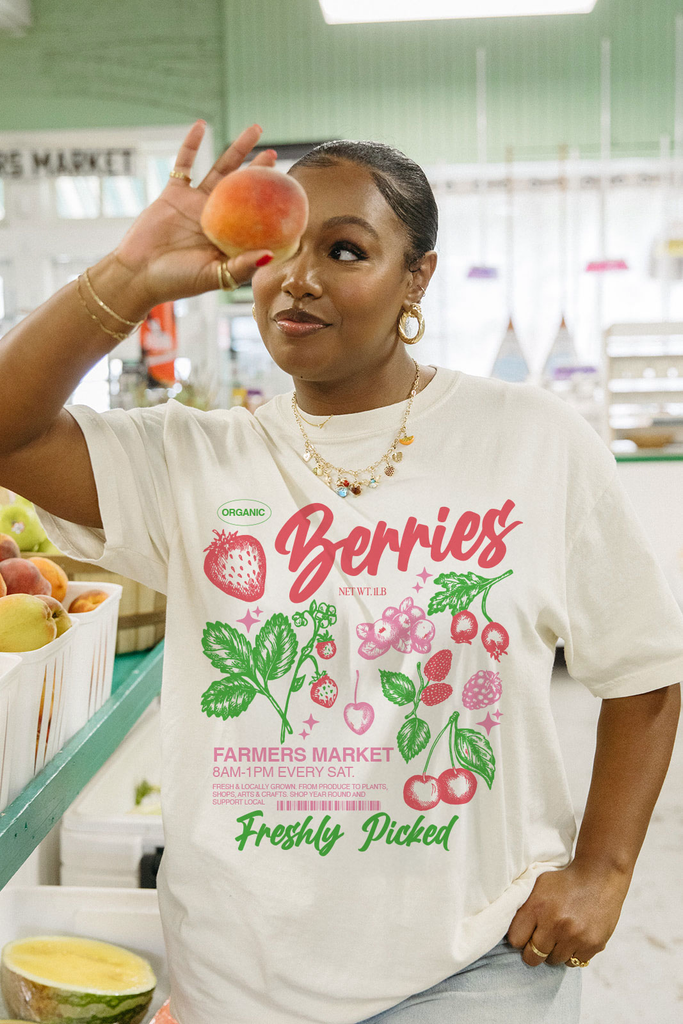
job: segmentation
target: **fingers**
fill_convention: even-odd
[[[274,167],[277,160],[277,152],[273,149],[269,149],[260,152],[249,162],[249,166],[257,165],[262,166],[267,166]]]
[[[243,130],[240,134],[219,158],[198,187],[200,189],[208,194],[225,175],[238,169],[242,163],[257,143],[262,133],[261,127],[256,123]]]
[[[239,285],[246,284],[250,281],[257,269],[259,269],[258,262],[263,261],[261,265],[265,266],[274,256],[271,250],[261,249],[242,253],[238,256],[227,260],[227,268],[233,278]],[[219,289],[218,264],[226,265],[225,256],[223,259],[215,261],[214,273],[216,282],[215,287]]]
[[[186,136],[179,150],[174,166],[174,170],[190,175],[196,155],[204,135],[206,124],[203,120],[197,120],[192,127]],[[186,188],[188,183],[178,178],[169,178],[170,182],[179,185]]]

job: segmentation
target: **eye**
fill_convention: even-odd
[[[367,255],[360,249],[356,246],[345,241],[339,241],[334,245],[330,251],[331,254],[338,252],[349,252],[357,259],[349,260],[347,258],[339,259],[340,262],[356,262],[362,260],[367,259]]]

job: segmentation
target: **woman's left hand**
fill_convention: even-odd
[[[604,949],[616,927],[631,880],[630,876],[616,870],[587,866],[574,861],[563,869],[544,872],[538,877],[530,895],[514,916],[507,934],[508,941],[515,947],[523,949],[522,958],[530,967],[545,963],[551,965],[568,963],[572,955],[585,962]],[[543,958],[536,955],[529,944],[530,938],[538,950],[550,955]]]

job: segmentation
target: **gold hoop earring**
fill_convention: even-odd
[[[409,309],[402,312],[398,322],[398,335],[405,344],[416,344],[422,337],[425,330],[425,323],[423,314],[419,303],[413,303]],[[407,336],[405,332],[407,320],[411,318],[418,319],[418,329],[416,335],[412,337]]]
[[[255,302],[252,306],[252,315],[255,321],[257,320],[256,316],[255,307]]]

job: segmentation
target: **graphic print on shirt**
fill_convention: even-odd
[[[221,674],[201,695],[201,712],[228,722],[249,710],[258,695],[261,711],[269,702],[268,720],[279,721],[279,748],[259,745],[276,739],[264,737],[266,716],[259,716],[258,746],[244,747],[244,730],[233,746],[215,747],[213,777],[252,780],[214,784],[214,804],[273,806],[284,812],[302,810],[377,811],[360,826],[366,837],[359,851],[378,841],[410,846],[415,841],[448,849],[448,837],[459,815],[453,815],[447,826],[427,825],[432,809],[466,805],[474,799],[480,778],[492,789],[497,761],[488,736],[503,715],[499,710],[477,723],[483,730],[465,727],[459,720],[470,710],[489,708],[503,697],[503,681],[496,670],[481,667],[469,675],[460,692],[451,670],[458,670],[458,645],[480,646],[498,664],[511,641],[506,626],[490,617],[486,606],[494,587],[513,574],[512,568],[494,577],[468,572],[417,573],[435,589],[420,605],[404,593],[376,619],[355,625],[359,646],[353,645],[367,670],[355,669],[355,687],[338,698],[354,671],[347,665],[334,668],[337,645],[354,627],[347,615],[337,626],[338,606],[311,597],[323,587],[341,549],[341,575],[377,574],[380,557],[398,552],[397,568],[404,573],[416,539],[426,548],[427,528],[410,517],[403,531],[411,540],[405,554],[396,530],[378,522],[372,542],[368,528],[359,525],[336,544],[327,537],[335,515],[326,505],[315,501],[290,516],[277,533],[269,560],[288,554],[287,570],[299,573],[289,589],[289,599],[300,607],[288,614],[278,610],[262,622],[258,606],[232,624],[220,621],[207,622],[201,639],[204,654]],[[249,603],[265,594],[266,556],[262,543],[252,535],[215,531],[203,566],[208,579],[224,593]],[[479,555],[479,567],[493,568],[507,552],[501,538],[522,521],[505,524],[514,503],[509,501],[480,518],[470,511],[461,516],[460,549],[454,544],[459,522],[445,551],[440,548],[446,528],[434,529],[431,558],[437,563],[450,554],[470,558],[485,538],[490,542]],[[287,850],[305,840],[324,857],[345,833],[326,815],[314,835],[311,818],[285,826],[262,821],[264,810],[253,810],[236,818],[243,831],[235,837],[239,849],[265,841]],[[359,737],[378,725],[385,744],[387,725],[395,720],[395,747],[288,747],[300,720],[304,742],[321,719],[329,727],[332,722],[337,736],[341,725]],[[421,812],[416,822],[398,826],[369,790],[393,791],[394,802],[400,787],[405,810]],[[382,760],[392,784],[370,781],[360,763]],[[465,555],[462,540],[472,540],[473,523],[483,525],[478,542]],[[406,765],[420,757],[411,774],[399,773],[396,752]],[[472,605],[479,597],[485,625],[481,631]],[[305,685],[318,713],[314,718],[301,693]],[[366,779],[362,782],[322,783],[324,768],[328,779]],[[263,765],[271,760],[300,763],[296,768]],[[363,550],[370,548],[362,567],[351,563]],[[278,779],[315,778],[307,783],[268,781]],[[406,663],[407,654],[422,656],[411,669]],[[321,511],[323,521],[314,527],[309,517]],[[359,595],[372,595],[373,587],[357,587]],[[442,523],[451,509],[441,507],[438,521]],[[252,642],[247,635],[253,623],[259,626]],[[401,655],[401,671],[389,667]],[[338,587],[339,596],[355,589]],[[496,521],[506,528],[496,534]],[[359,686],[367,700],[359,701]],[[407,710],[399,719],[396,709]]]

